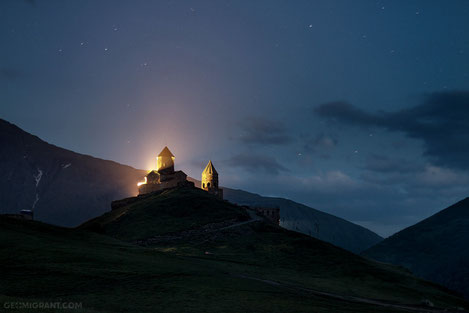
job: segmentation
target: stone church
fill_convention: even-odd
[[[182,171],[175,171],[174,166],[175,157],[167,147],[164,148],[157,157],[157,169],[149,172],[145,177],[145,181],[138,184],[139,195],[147,194],[153,192],[180,186],[194,186],[192,182],[187,181],[187,175]],[[218,174],[210,160],[202,174],[202,189],[222,199],[223,199],[223,190],[219,188],[218,181]]]
[[[175,157],[167,147],[165,147],[157,157],[157,169],[149,172],[145,177],[145,181],[138,184],[139,195],[142,195],[171,188],[182,186],[189,186],[194,187],[194,183],[187,180],[187,175],[182,171],[175,171],[174,166]],[[201,189],[223,200],[223,189],[219,189],[218,173],[210,160],[203,171],[201,179]],[[255,211],[259,215],[264,216],[264,219],[279,226],[280,220],[280,208],[253,207],[248,209]],[[128,199],[117,201],[112,202],[112,210],[128,204]]]

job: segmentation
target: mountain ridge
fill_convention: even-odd
[[[320,211],[292,200],[278,197],[267,197],[242,190],[237,189],[224,188],[224,194],[225,198],[236,204],[252,206],[280,207],[281,220],[280,225],[287,229],[300,232],[318,239],[327,241],[353,252],[358,253],[380,242],[383,238],[362,226],[355,224],[344,219],[322,211]]]
[[[128,186],[130,181],[136,183],[145,173],[128,166],[112,161],[81,154],[49,144],[38,137],[25,132],[15,125],[0,119],[0,178],[0,209],[2,213],[17,213],[23,209],[34,209],[36,218],[51,223],[64,226],[75,226],[79,220],[85,220],[102,213],[108,210],[110,201],[135,194]],[[67,211],[62,210],[67,207]]]
[[[462,294],[469,299],[469,253],[467,246],[469,239],[469,197],[466,198],[399,232],[363,252],[362,255],[383,262],[404,266],[418,276],[443,285]]]

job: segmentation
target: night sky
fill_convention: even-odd
[[[0,4],[0,117],[7,120],[53,144],[79,152],[145,169],[154,166],[156,154],[167,144],[176,156],[176,167],[199,179],[203,168],[210,158],[220,174],[220,184],[266,195],[286,197],[362,225],[385,236],[412,224],[469,195],[469,1],[409,1],[330,1],[222,1],[2,0]]]

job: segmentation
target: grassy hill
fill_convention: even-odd
[[[83,224],[78,228],[92,230],[96,232],[109,235],[122,240],[133,241],[157,235],[161,235],[196,228],[211,223],[221,222],[229,220],[240,221],[245,221],[250,218],[245,209],[210,195],[200,189],[192,188],[179,188],[166,190],[159,193],[140,197],[138,201],[106,213]]]
[[[366,251],[364,255],[380,261],[402,265],[409,269],[418,276],[441,284],[462,293],[469,299],[469,251],[467,247],[469,243],[469,197],[455,204],[420,222],[399,232]]]
[[[395,312],[405,311],[434,312],[421,304],[430,301],[436,306],[446,308],[469,307],[468,303],[436,285],[417,279],[401,268],[368,260],[334,246],[299,233],[289,231],[255,218],[243,208],[219,200],[198,189],[183,188],[171,190],[144,198],[108,213],[83,225],[77,229],[66,229],[31,221],[25,221],[0,217],[0,264],[2,271],[0,290],[0,301],[56,301],[81,302],[83,306],[79,312]],[[142,246],[131,244],[136,241]]]

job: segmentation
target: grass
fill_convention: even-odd
[[[107,234],[126,241],[133,241],[159,235],[191,229],[197,228],[209,223],[221,222],[228,219],[245,220],[249,218],[245,210],[237,206],[221,200],[199,189],[193,188],[179,188],[168,190],[150,197],[143,198],[142,200],[125,207],[113,210],[97,218],[83,224],[80,229],[90,229],[103,234]]]
[[[2,272],[0,279],[0,302],[66,301],[83,303],[83,308],[74,312],[325,312],[396,312],[396,309],[352,302],[316,295],[299,287],[336,293],[341,295],[380,299],[398,303],[417,304],[423,299],[428,299],[440,307],[466,307],[467,303],[440,287],[415,278],[400,268],[373,262],[321,241],[260,222],[251,223],[204,236],[163,243],[145,248],[127,243],[115,238],[141,238],[151,233],[138,227],[131,221],[141,221],[140,226],[150,227],[161,234],[220,220],[226,212],[230,218],[246,218],[243,209],[196,191],[186,190],[175,190],[121,210],[122,215],[107,214],[78,229],[66,229],[36,222],[0,217],[0,265]],[[85,231],[91,224],[93,229],[100,225],[99,230],[106,235]],[[288,283],[281,286],[264,282],[259,279]],[[144,214],[154,220],[142,221],[139,214]],[[131,216],[127,221],[121,216]],[[167,226],[159,218],[166,220]]]

